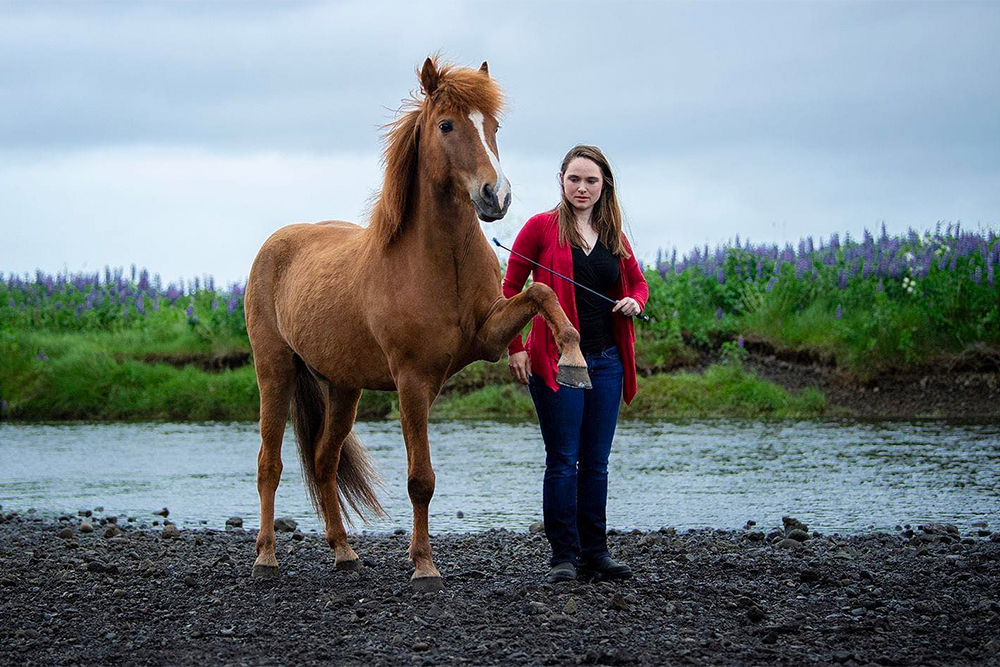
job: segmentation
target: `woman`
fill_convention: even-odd
[[[519,335],[509,346],[509,370],[518,381],[529,386],[546,448],[546,467],[543,486],[543,514],[546,535],[553,549],[547,581],[624,579],[632,575],[627,565],[614,561],[608,552],[606,534],[607,464],[622,397],[630,403],[636,391],[633,316],[640,314],[648,297],[648,287],[622,229],[622,216],[616,195],[614,179],[608,160],[596,146],[577,145],[564,158],[559,175],[562,192],[561,203],[556,209],[536,215],[527,222],[513,244],[513,250],[553,271],[534,268],[534,281],[549,285],[555,292],[564,311],[579,333],[593,388],[586,390],[558,386],[555,382],[558,348],[542,316],[535,317],[525,348]],[[519,293],[534,266],[511,253],[503,286],[505,298]],[[614,306],[552,274],[556,271],[616,300]]]

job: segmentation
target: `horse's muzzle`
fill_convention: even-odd
[[[492,222],[503,218],[506,214],[511,201],[511,192],[507,192],[502,203],[498,200],[495,192],[490,184],[488,183],[483,185],[478,197],[473,197],[472,200],[479,219],[485,222]]]

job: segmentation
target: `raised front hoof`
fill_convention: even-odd
[[[428,576],[426,577],[415,577],[411,579],[411,586],[416,593],[434,593],[444,589],[444,585],[443,578],[439,576]]]
[[[586,366],[559,366],[556,378],[556,382],[561,385],[572,388],[585,389],[590,389],[592,386]]]
[[[334,568],[338,571],[360,571],[363,567],[362,563],[360,559],[352,559],[350,560],[337,561]]]
[[[257,564],[253,566],[251,576],[254,581],[272,581],[279,578],[279,567],[277,566]]]

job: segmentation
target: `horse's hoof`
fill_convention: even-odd
[[[257,564],[252,567],[252,579],[258,581],[265,581],[276,580],[279,576],[279,567],[277,566]]]
[[[585,389],[590,389],[592,386],[586,366],[564,366],[558,366],[556,381],[560,385],[572,388]]]
[[[363,567],[362,563],[360,559],[352,559],[350,560],[337,561],[334,568],[338,571],[360,571]]]
[[[443,577],[437,576],[428,576],[426,577],[418,577],[411,579],[411,585],[414,591],[420,593],[432,593],[440,591],[444,589]]]

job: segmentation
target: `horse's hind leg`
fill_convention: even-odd
[[[357,407],[362,390],[337,388],[328,385],[324,397],[326,407],[323,428],[316,446],[315,455],[316,484],[325,525],[326,540],[334,552],[337,569],[358,569],[360,562],[357,555],[348,543],[337,484],[337,474],[341,453],[346,439],[350,434],[355,421]]]
[[[260,426],[261,442],[258,458],[257,486],[260,499],[260,528],[256,542],[256,558],[253,569],[253,578],[271,578],[277,575],[278,563],[275,554],[274,509],[275,494],[282,470],[281,448],[295,375],[295,369],[291,351],[285,346],[276,346],[274,350],[263,351],[255,348],[254,360],[260,396]]]

